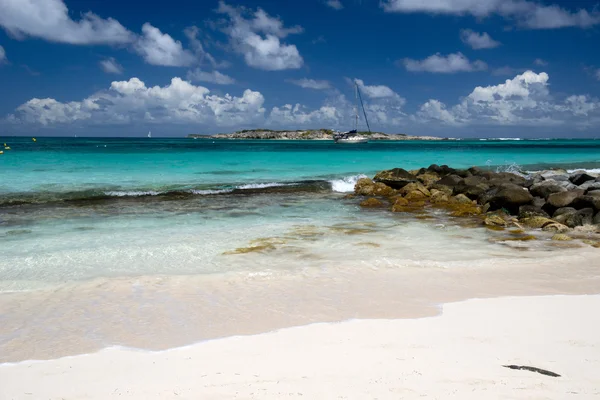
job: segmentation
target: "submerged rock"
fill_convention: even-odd
[[[381,200],[374,198],[368,198],[360,203],[361,208],[362,207],[369,208],[384,207],[385,205]]]
[[[449,196],[448,194],[443,192],[444,191],[438,191],[434,189],[430,198],[430,202],[433,204],[438,204],[447,203],[449,200]]]
[[[561,217],[565,216],[565,220],[564,224],[572,228],[579,226],[587,225],[591,225],[592,223],[594,212],[590,207],[585,209],[581,209],[574,213],[564,214],[558,217],[557,216],[557,220]]]
[[[558,233],[554,235],[553,235],[551,239],[551,240],[558,241],[571,241],[574,239],[569,236],[564,234]]]
[[[552,220],[548,218],[540,216],[536,216],[532,217],[526,218],[518,220],[525,226],[531,228],[535,228],[537,229],[542,228],[547,225],[554,223],[555,221]]]
[[[427,197],[432,196],[430,192],[422,183],[418,182],[414,182],[408,184],[402,188],[398,190],[398,193],[402,195],[407,195],[411,193],[412,192],[419,192],[424,196],[422,197]]]
[[[570,231],[569,227],[563,224],[557,222],[553,222],[543,226],[542,229],[543,231],[552,232],[562,233]]]
[[[505,219],[500,216],[496,214],[488,214],[484,220],[484,225],[489,226],[503,227],[507,227],[508,223]]]
[[[529,205],[520,206],[519,209],[518,218],[521,219],[533,217],[538,216],[549,218],[550,216],[548,213],[541,208],[533,204]]]

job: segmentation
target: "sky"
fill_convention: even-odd
[[[145,136],[150,129],[155,137],[224,133],[242,129],[352,129],[355,84],[361,92],[372,131],[458,137],[567,137],[600,138],[600,2],[596,0],[286,0],[176,0],[164,1],[118,0],[0,0],[0,136],[14,135],[83,136]]]

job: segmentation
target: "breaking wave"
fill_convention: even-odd
[[[366,178],[368,176],[360,174],[360,175],[351,176],[345,177],[340,179],[330,180],[331,187],[334,192],[344,193],[353,192],[356,184],[358,180],[362,178]]]

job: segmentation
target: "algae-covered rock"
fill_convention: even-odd
[[[427,172],[417,176],[417,179],[427,187],[430,187],[438,181],[440,180],[440,176],[435,173],[431,172]]]
[[[579,210],[575,213],[571,214],[566,214],[565,223],[568,226],[572,228],[579,226],[587,225],[591,225],[592,223],[594,211],[592,208],[584,208],[586,209]]]
[[[374,187],[374,183],[371,179],[367,178],[360,178],[356,183],[354,188],[355,194],[359,195],[368,196],[372,195]]]
[[[377,196],[388,197],[392,196],[396,194],[396,191],[392,188],[382,183],[378,182],[376,182],[373,186],[373,195]]]
[[[551,240],[558,241],[571,241],[574,239],[569,236],[564,234],[558,233],[554,235],[553,235],[551,239]]]
[[[405,195],[405,199],[409,201],[409,202],[416,201],[421,201],[426,199],[427,197],[423,192],[416,190],[414,190]]]
[[[497,214],[489,214],[485,217],[484,221],[484,225],[488,226],[505,227],[508,225],[507,221],[499,215]]]
[[[400,197],[398,198],[397,198],[392,206],[391,210],[394,212],[401,212],[405,211],[405,207],[409,205],[409,201],[404,198]]]
[[[578,197],[583,194],[583,190],[576,190],[572,191],[559,192],[549,195],[546,203],[556,209],[567,207]]]
[[[374,198],[368,198],[360,203],[361,208],[362,207],[369,208],[384,207],[385,205],[381,200]]]
[[[418,182],[413,182],[415,183],[410,183],[398,190],[398,193],[402,195],[406,195],[412,192],[420,192],[422,193],[424,197],[428,197],[432,194],[430,192],[422,183]]]
[[[433,204],[441,204],[446,203],[450,200],[447,194],[441,191],[435,191],[435,193],[434,194],[432,190],[432,194],[430,198],[430,202]]]
[[[542,230],[548,232],[553,232],[562,233],[570,231],[571,229],[567,226],[563,224],[557,222],[554,222],[547,224],[542,227]]]
[[[531,204],[533,205],[526,205],[519,207],[519,213],[518,215],[519,219],[523,219],[532,217],[536,216],[540,216],[548,218],[551,216],[539,207],[535,205]]]
[[[533,216],[535,217],[523,218],[525,219],[520,219],[519,222],[523,225],[530,228],[536,228],[534,229],[542,228],[547,225],[556,222],[548,218],[539,216]]]
[[[450,215],[456,217],[462,217],[477,216],[482,214],[482,210],[481,207],[476,205],[472,203],[449,203],[449,208],[451,211]]]
[[[454,195],[451,199],[450,198],[451,202],[461,204],[473,204],[473,201],[463,194],[459,194],[455,196]]]

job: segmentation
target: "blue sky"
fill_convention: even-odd
[[[93,0],[0,0],[0,135],[140,136],[151,129],[155,136],[179,136],[189,133],[213,133],[252,128],[290,129],[321,128],[348,129],[352,126],[353,82],[357,82],[363,94],[372,129],[385,132],[470,137],[483,136],[600,137],[600,5],[597,1],[471,0],[349,0],[263,1],[173,0],[168,2]]]

